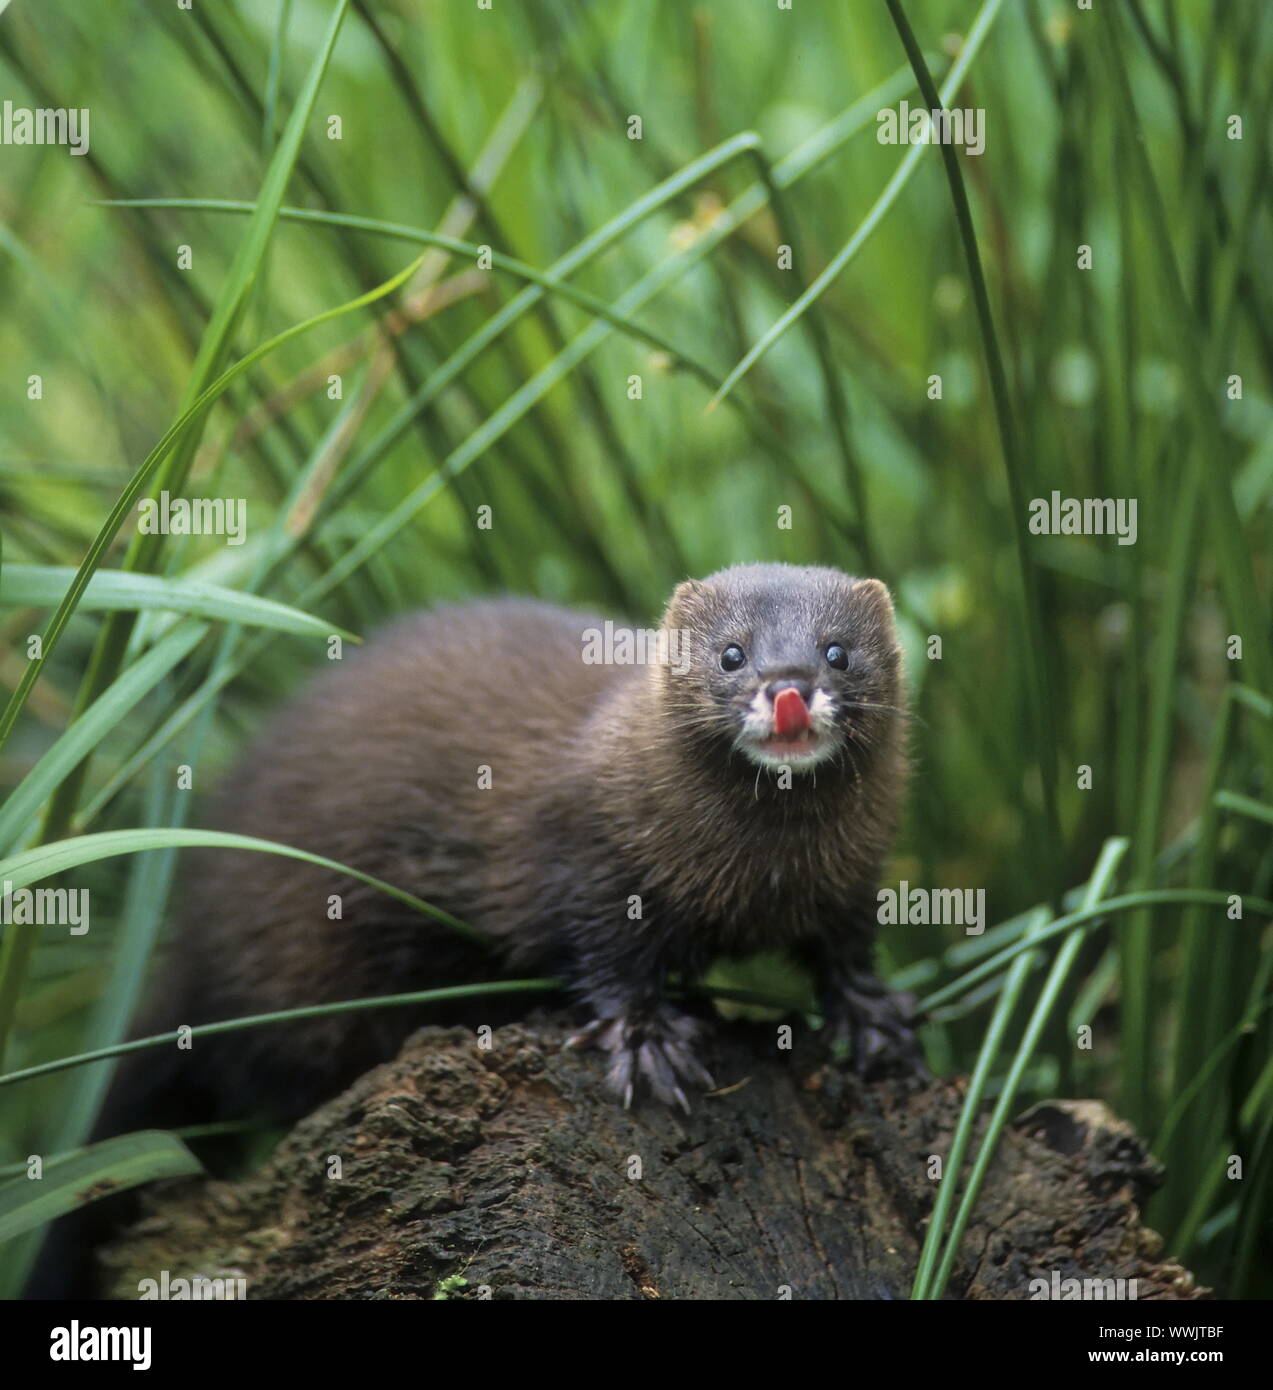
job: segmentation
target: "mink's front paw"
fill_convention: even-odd
[[[662,1004],[652,1012],[611,1019],[597,1019],[567,1041],[568,1047],[595,1043],[611,1054],[606,1084],[623,1102],[624,1108],[630,1108],[639,1079],[643,1079],[658,1099],[669,1105],[678,1104],[688,1115],[690,1108],[682,1083],[708,1090],[716,1085],[711,1075],[697,1059],[692,1048],[704,1029],[697,1020]]]
[[[922,1051],[913,1026],[916,999],[913,995],[888,992],[873,975],[863,973],[850,976],[828,1003],[826,1033],[832,1044],[847,1047],[851,1055],[855,1072],[865,1077],[887,1073],[929,1077]]]

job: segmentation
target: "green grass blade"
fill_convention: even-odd
[[[943,1295],[963,1237],[1004,1128],[1007,1124],[1026,1070],[1034,1055],[1045,1026],[1056,1009],[1062,988],[1083,942],[1083,931],[1075,930],[1062,942],[1027,1024],[991,1115],[963,1192],[935,1275],[924,1296],[939,1300]],[[1104,845],[1083,901],[1083,908],[1094,907],[1106,891],[1129,845],[1127,839],[1112,839]]]
[[[389,995],[370,996],[249,1016],[189,1027],[187,1035],[199,1038],[348,1013],[519,993],[541,993],[564,989],[563,981],[550,977],[515,980],[499,979],[486,982]],[[184,1035],[175,1031],[131,1040],[1,1074],[0,1088],[178,1041]]]
[[[729,373],[712,402],[713,406],[730,393],[742,378],[799,319],[840,275],[882,223],[911,178],[927,146],[921,143],[911,147],[875,203],[850,239],[825,268]],[[960,54],[942,86],[939,105],[947,104],[962,84],[1004,1],[985,0],[963,44]]]
[[[618,313],[602,299],[549,272],[545,272],[515,258],[488,248],[492,266],[542,289],[611,324],[612,327],[660,351],[714,388],[720,377],[688,355],[670,339]],[[280,220],[363,231],[390,239],[436,248],[475,261],[482,249],[478,244],[440,233],[356,215],[297,208],[281,208]],[[246,201],[182,198],[148,198],[121,200],[100,200],[98,205],[142,209],[173,209],[250,214],[256,205]]]
[[[1040,883],[1046,885],[1054,907],[1059,906],[1062,883],[1053,847],[1062,841],[1057,796],[1057,725],[1044,645],[1046,628],[1037,570],[1028,545],[1028,502],[1031,492],[1018,438],[1007,375],[999,345],[971,212],[956,151],[949,142],[939,145],[971,284],[1008,485],[1021,598],[1017,645],[1026,651],[1030,725],[1034,731],[1034,756],[1040,775],[1043,800],[1043,818],[1030,839]],[[938,93],[899,0],[885,0],[925,100],[934,111],[945,106],[951,86]]]
[[[376,301],[403,285],[419,264],[420,258],[375,289],[284,330],[242,358],[207,387],[166,432],[131,479],[102,526],[42,636],[42,655],[29,662],[0,719],[0,749],[4,746],[37,679],[82,598],[104,554],[156,470],[188,425],[205,411],[231,383],[280,346],[315,327]]]
[[[251,222],[228,273],[213,316],[203,336],[193,368],[184,404],[191,404],[219,369],[229,350],[231,337],[264,261],[277,218],[321,86],[348,7],[348,0],[336,0],[326,31],[269,166]]]
[[[196,407],[207,395],[205,389],[229,356],[232,337],[264,268],[274,225],[347,10],[349,0],[336,0],[327,28],[266,173],[255,212],[227,274],[210,320],[203,334],[177,411],[182,423],[157,458],[139,472],[145,477],[156,471],[161,489],[180,495],[201,435],[204,413]],[[113,613],[104,624],[80,686],[76,707],[79,712],[109,685],[122,665],[137,616],[129,610]],[[48,811],[42,831],[45,838],[56,838],[72,820],[87,770],[85,762],[62,784]],[[134,533],[122,565],[126,571],[154,571],[165,540],[162,534],[145,534]],[[11,701],[0,720],[0,748],[7,739],[11,724],[27,695],[20,684],[21,700]],[[6,985],[11,971],[21,974],[25,964],[19,959],[6,960],[0,967]],[[0,1057],[7,1042],[6,1020],[0,1015]],[[97,566],[86,559],[85,575]],[[39,669],[30,669],[27,674],[34,679]]]
[[[1145,210],[1159,279],[1170,305],[1171,318],[1177,329],[1172,338],[1181,371],[1190,388],[1184,395],[1192,432],[1193,463],[1207,506],[1221,586],[1232,631],[1249,633],[1244,651],[1261,693],[1273,696],[1273,648],[1268,639],[1270,616],[1258,589],[1246,538],[1236,507],[1232,485],[1231,442],[1217,410],[1214,386],[1203,376],[1203,365],[1208,359],[1199,337],[1195,314],[1186,295],[1171,243],[1170,224],[1145,146],[1122,51],[1122,21],[1115,7],[1105,7],[1099,15],[1107,42],[1097,45],[1127,138],[1130,182]],[[1267,777],[1273,781],[1273,728],[1257,730]]]
[[[30,849],[0,861],[0,882],[9,882],[15,890],[83,865],[119,855],[175,848],[223,848],[269,853],[291,858],[338,872],[372,886],[473,941],[484,944],[486,937],[460,920],[405,891],[350,866],[282,844],[258,838],[213,831],[163,828],[108,831],[70,838]]]
[[[374,554],[446,486],[447,480],[462,471],[553,388],[608,335],[609,323],[602,321],[587,328],[506,403],[502,410],[448,456],[439,472],[420,485],[383,523],[306,594],[328,593]],[[349,470],[335,500],[347,495],[402,436],[418,413],[538,300],[538,287],[523,291],[455,352],[364,450]],[[747,132],[720,145],[668,179],[553,264],[546,274],[558,279],[594,257],[646,215],[692,186],[696,180],[758,146],[757,136]],[[694,246],[673,256],[642,278],[611,309],[611,318],[627,322],[634,312],[702,261],[731,234],[766,205],[769,195],[759,181],[735,198]],[[890,99],[909,88],[900,70],[774,166],[773,183],[786,189],[819,166],[872,119],[880,101]]]
[[[1248,796],[1221,789],[1214,797],[1215,804],[1219,807],[1248,817],[1265,824],[1273,824],[1273,805],[1260,802]]]
[[[1152,1146],[1154,1152],[1159,1155],[1166,1151],[1191,1104],[1211,1082],[1221,1065],[1230,1058],[1234,1050],[1250,1033],[1257,1019],[1273,1005],[1273,997],[1266,997],[1230,1030],[1204,1061],[1190,1081],[1175,1093],[1175,1098],[1165,1117]]]
[[[168,577],[99,569],[92,575],[78,603],[78,611],[155,610],[177,612],[218,622],[243,624],[301,636],[324,638],[337,634],[354,643],[361,640],[356,634],[311,614],[282,603],[196,579]],[[0,571],[0,607],[51,607],[64,598],[77,573],[68,567],[11,565]]]
[[[164,636],[156,645],[136,661],[50,746],[0,807],[0,850],[11,849],[18,836],[67,773],[103,740],[149,691],[195,648],[208,630],[203,623],[183,623]]]
[[[940,988],[920,1001],[918,1008],[923,1013],[939,1007],[1001,970],[1023,952],[1055,936],[1062,935],[1072,927],[1143,907],[1195,904],[1223,908],[1229,907],[1231,895],[1221,890],[1171,889],[1155,889],[1126,894],[1103,901],[1097,906],[1068,913],[1040,930],[1028,941],[1022,940],[996,953],[951,983]],[[1273,901],[1250,895],[1232,895],[1238,897],[1244,912],[1273,917]]]
[[[1029,939],[1032,933],[1027,929],[1026,952],[1018,956],[999,995],[965,1094],[965,1098],[944,1163],[936,1201],[931,1214],[911,1294],[912,1300],[923,1300],[932,1296],[929,1291],[934,1279],[947,1219],[955,1198],[963,1158],[972,1137],[981,1100],[1018,1000],[1036,956]],[[1048,908],[1038,909],[1037,920],[1041,923],[1047,920]]]
[[[0,1244],[102,1197],[157,1179],[196,1175],[203,1171],[202,1165],[180,1140],[162,1131],[141,1131],[107,1140],[77,1152],[48,1161],[39,1182],[21,1176],[0,1186]]]

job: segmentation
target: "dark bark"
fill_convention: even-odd
[[[556,1020],[501,1028],[486,1052],[467,1029],[422,1029],[394,1062],[377,1068],[296,1127],[255,1175],[241,1182],[181,1182],[148,1193],[146,1218],[104,1254],[108,1289],[135,1298],[139,1279],[241,1272],[251,1298],[414,1298],[491,1296],[497,1298],[739,1298],[866,1299],[907,1297],[937,1184],[928,1177],[930,1156],[945,1154],[960,1104],[959,1082],[860,1081],[820,1057],[813,1046],[761,1055],[772,1030],[723,1027],[711,1061],[726,1090],[699,1100],[689,1118],[650,1101],[625,1114],[602,1087],[599,1057],[560,1048],[565,1029]],[[1034,1107],[1005,1134],[949,1289],[948,1297],[1024,1299],[1034,1278],[1136,1278],[1139,1299],[1203,1297],[1187,1272],[1161,1255],[1159,1238],[1140,1224],[1138,1204],[1161,1178],[1137,1137],[1098,1102],[1057,1102]],[[331,1157],[340,1158],[341,1177],[328,1177]]]

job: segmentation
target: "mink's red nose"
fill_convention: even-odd
[[[808,708],[799,691],[789,686],[779,692],[773,700],[775,734],[784,738],[793,736],[807,729],[810,725],[810,716]]]

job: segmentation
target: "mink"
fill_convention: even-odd
[[[445,605],[394,623],[287,703],[248,751],[222,792],[214,825],[309,850],[401,887],[487,934],[495,950],[487,953],[367,884],[299,861],[247,851],[205,850],[191,855],[180,929],[148,1029],[514,974],[559,975],[588,1014],[578,1041],[595,1041],[610,1053],[608,1084],[628,1103],[644,1082],[658,1098],[687,1106],[686,1090],[711,1084],[694,1047],[702,1025],[665,998],[668,976],[690,983],[717,959],[785,949],[812,971],[831,1035],[852,1045],[859,1068],[919,1058],[903,1005],[884,990],[871,969],[878,881],[897,826],[907,778],[904,681],[890,597],[883,583],[821,568],[766,564],[734,567],[675,588],[651,651],[612,650],[607,661],[598,634],[633,636],[594,616],[518,598]],[[181,1054],[187,1100],[220,1117],[256,1110],[290,1120],[394,1051],[423,1015],[392,1009],[243,1032]]]
[[[677,585],[650,650],[606,650],[598,635],[633,636],[598,617],[531,600],[506,598],[445,605],[398,621],[323,673],[274,716],[223,787],[214,827],[282,842],[345,864],[411,893],[486,934],[485,948],[359,880],[294,859],[244,850],[200,849],[185,864],[180,925],[139,1034],[369,995],[407,992],[509,974],[560,977],[581,1009],[583,1026],[571,1041],[605,1049],[608,1085],[625,1105],[644,1092],[688,1110],[690,1094],[715,1084],[700,1055],[704,1020],[668,997],[668,982],[691,983],[718,959],[784,949],[816,980],[829,1037],[850,1046],[858,1069],[923,1068],[905,999],[887,992],[872,969],[878,881],[898,825],[908,774],[905,690],[891,600],[885,584],[825,568],[756,563]],[[190,1050],[134,1054],[122,1067],[98,1133],[258,1114],[290,1122],[394,1052],[411,1029],[439,1014],[398,1007],[197,1038]],[[467,1020],[493,1017],[486,1001],[468,1001]]]

